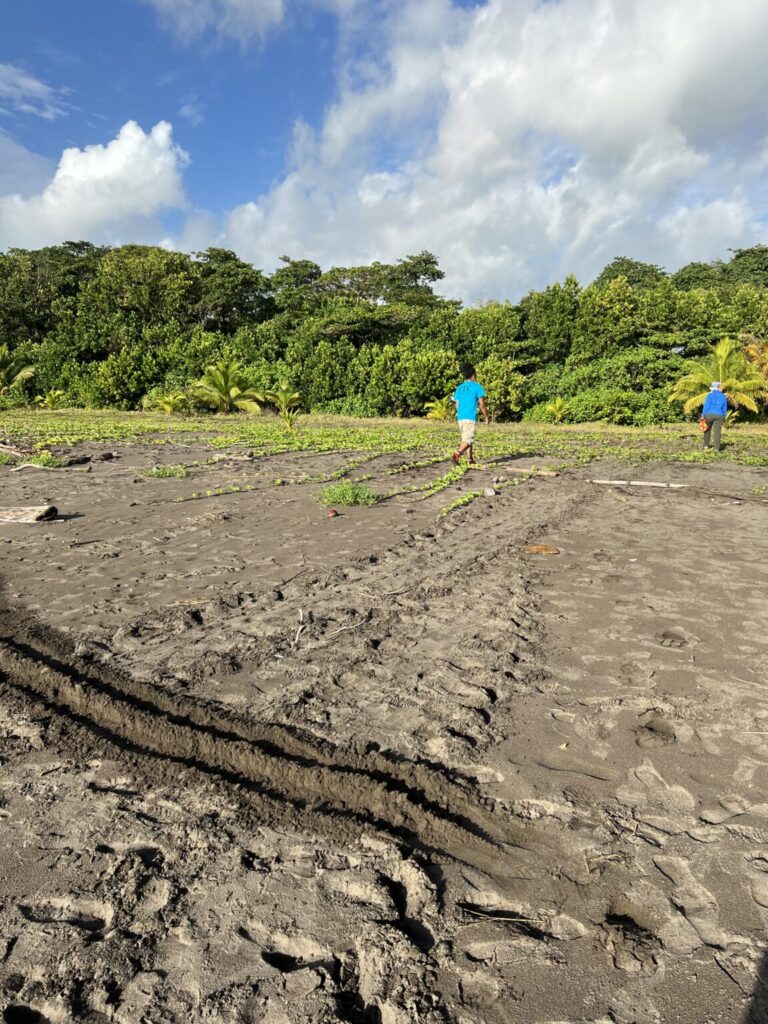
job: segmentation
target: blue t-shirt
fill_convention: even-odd
[[[479,399],[485,397],[486,393],[483,387],[475,381],[466,380],[456,388],[453,398],[457,403],[457,420],[475,420],[477,416],[477,411]]]
[[[710,391],[706,397],[703,406],[702,415],[717,415],[726,416],[728,409],[726,395],[719,391]]]

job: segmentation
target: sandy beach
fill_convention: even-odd
[[[763,549],[768,523],[764,469],[719,465],[593,463],[546,478],[514,475],[532,460],[499,462],[451,490],[490,487],[498,492],[442,517],[447,495],[407,491],[430,476],[419,466],[397,476],[405,492],[373,507],[341,509],[333,518],[318,503],[316,478],[354,457],[305,453],[209,461],[211,450],[192,443],[161,449],[139,444],[77,446],[92,461],[57,471],[0,469],[3,506],[57,504],[61,516],[51,523],[0,523],[0,996],[7,1024],[87,1022],[455,1024],[759,1024],[768,1015],[768,799],[768,616]],[[352,471],[376,485],[403,457],[384,454]],[[145,477],[142,469],[179,462],[198,465],[188,479]],[[679,489],[594,484],[596,478],[685,484]]]

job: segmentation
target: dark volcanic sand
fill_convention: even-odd
[[[5,610],[0,613],[0,1002],[6,1022],[286,1022],[592,1024],[758,1024],[766,1019],[768,895],[768,601],[765,580],[766,503],[751,493],[767,474],[728,466],[593,466],[552,479],[536,478],[439,520],[438,510],[463,493],[455,488],[423,501],[413,494],[329,520],[314,498],[319,483],[272,487],[273,478],[330,472],[349,456],[288,456],[199,467],[188,480],[139,478],[138,467],[209,457],[210,451],[124,446],[114,462],[94,462],[90,472],[0,471],[3,506],[54,502],[68,519],[33,526],[0,524]],[[441,467],[384,477],[402,459],[389,455],[359,469],[381,490],[437,477]],[[691,485],[680,491],[596,486],[587,477],[671,480]],[[185,502],[172,499],[230,483],[257,485],[253,492]],[[464,479],[465,487],[484,486],[510,469],[501,464]],[[526,554],[530,542],[556,545],[559,555]]]

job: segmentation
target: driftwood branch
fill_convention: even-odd
[[[31,463],[27,462],[15,467],[11,468],[10,472],[18,472],[25,469],[33,469],[47,471],[59,472],[63,470],[70,472],[91,472],[91,465],[81,468],[65,467],[56,467],[42,466],[35,463]]]
[[[31,523],[48,521],[56,518],[58,511],[56,507],[51,505],[38,506],[0,508],[0,522],[5,523]]]

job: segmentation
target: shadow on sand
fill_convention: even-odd
[[[755,985],[749,1005],[742,1020],[741,1024],[768,1024],[768,953],[766,953],[761,960]]]

